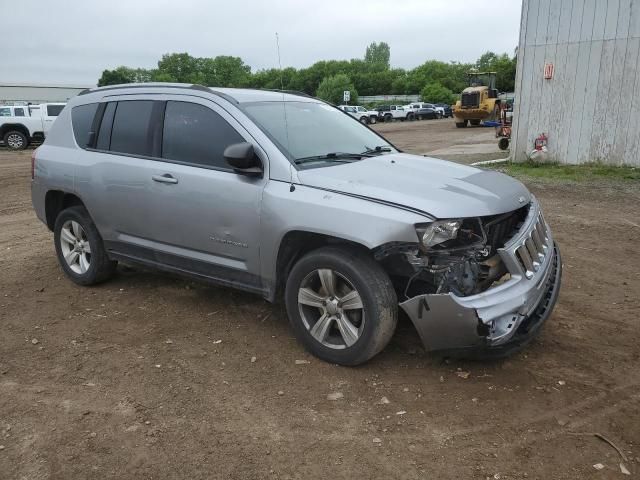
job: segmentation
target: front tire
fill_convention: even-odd
[[[393,116],[389,114],[388,114],[384,116],[384,122],[387,123],[388,123],[392,122]]]
[[[372,124],[376,124],[377,122],[377,118],[372,116],[373,117],[370,117],[369,123]]]
[[[342,365],[352,366],[364,363],[382,350],[389,342],[395,330],[397,322],[397,298],[389,277],[373,259],[356,249],[335,247],[324,247],[307,254],[294,265],[287,280],[285,292],[285,300],[288,316],[295,335],[308,351],[325,361]]]
[[[9,131],[3,136],[4,145],[13,150],[21,150],[26,149],[29,143],[27,136],[23,133],[19,131]]]
[[[101,236],[84,206],[75,206],[63,210],[57,217],[54,228],[54,240],[58,260],[65,273],[74,283],[85,286],[97,284],[106,280],[114,274],[117,263],[108,258]]]
[[[368,119],[365,115],[358,120],[363,124],[368,124]]]

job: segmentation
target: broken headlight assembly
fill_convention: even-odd
[[[418,226],[416,229],[422,247],[428,249],[436,245],[456,238],[459,230],[462,224],[462,220],[439,220],[425,226]]]
[[[461,250],[467,250],[471,247],[485,246],[486,242],[486,236],[479,218],[468,218],[466,219],[456,219],[440,220],[427,224],[416,225],[416,230],[419,240],[419,248],[425,253],[430,254],[447,251],[452,252]]]

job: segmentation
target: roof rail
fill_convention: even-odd
[[[299,96],[310,98],[316,98],[304,92],[294,90],[274,89],[265,89],[263,90],[270,91],[280,93],[284,93]]]
[[[178,88],[189,89],[211,93],[232,103],[238,104],[239,102],[229,95],[212,89],[203,85],[193,84],[192,85],[186,84],[165,84],[153,82],[149,83],[124,84],[102,87],[98,87],[94,89],[86,89],[80,92],[78,96],[100,91],[100,92],[110,90],[141,88],[151,88],[155,87],[162,88]]]

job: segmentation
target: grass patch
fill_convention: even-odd
[[[564,181],[585,182],[593,180],[600,180],[605,179],[631,181],[640,181],[640,168],[624,166],[611,166],[598,163],[591,163],[579,165],[570,165],[555,163],[538,163],[530,162],[516,163],[508,162],[500,164],[488,165],[491,168],[498,170],[512,176]]]

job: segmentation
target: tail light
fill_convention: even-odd
[[[32,152],[31,159],[31,179],[33,180],[35,177],[35,171],[36,157],[37,149],[36,149]]]

